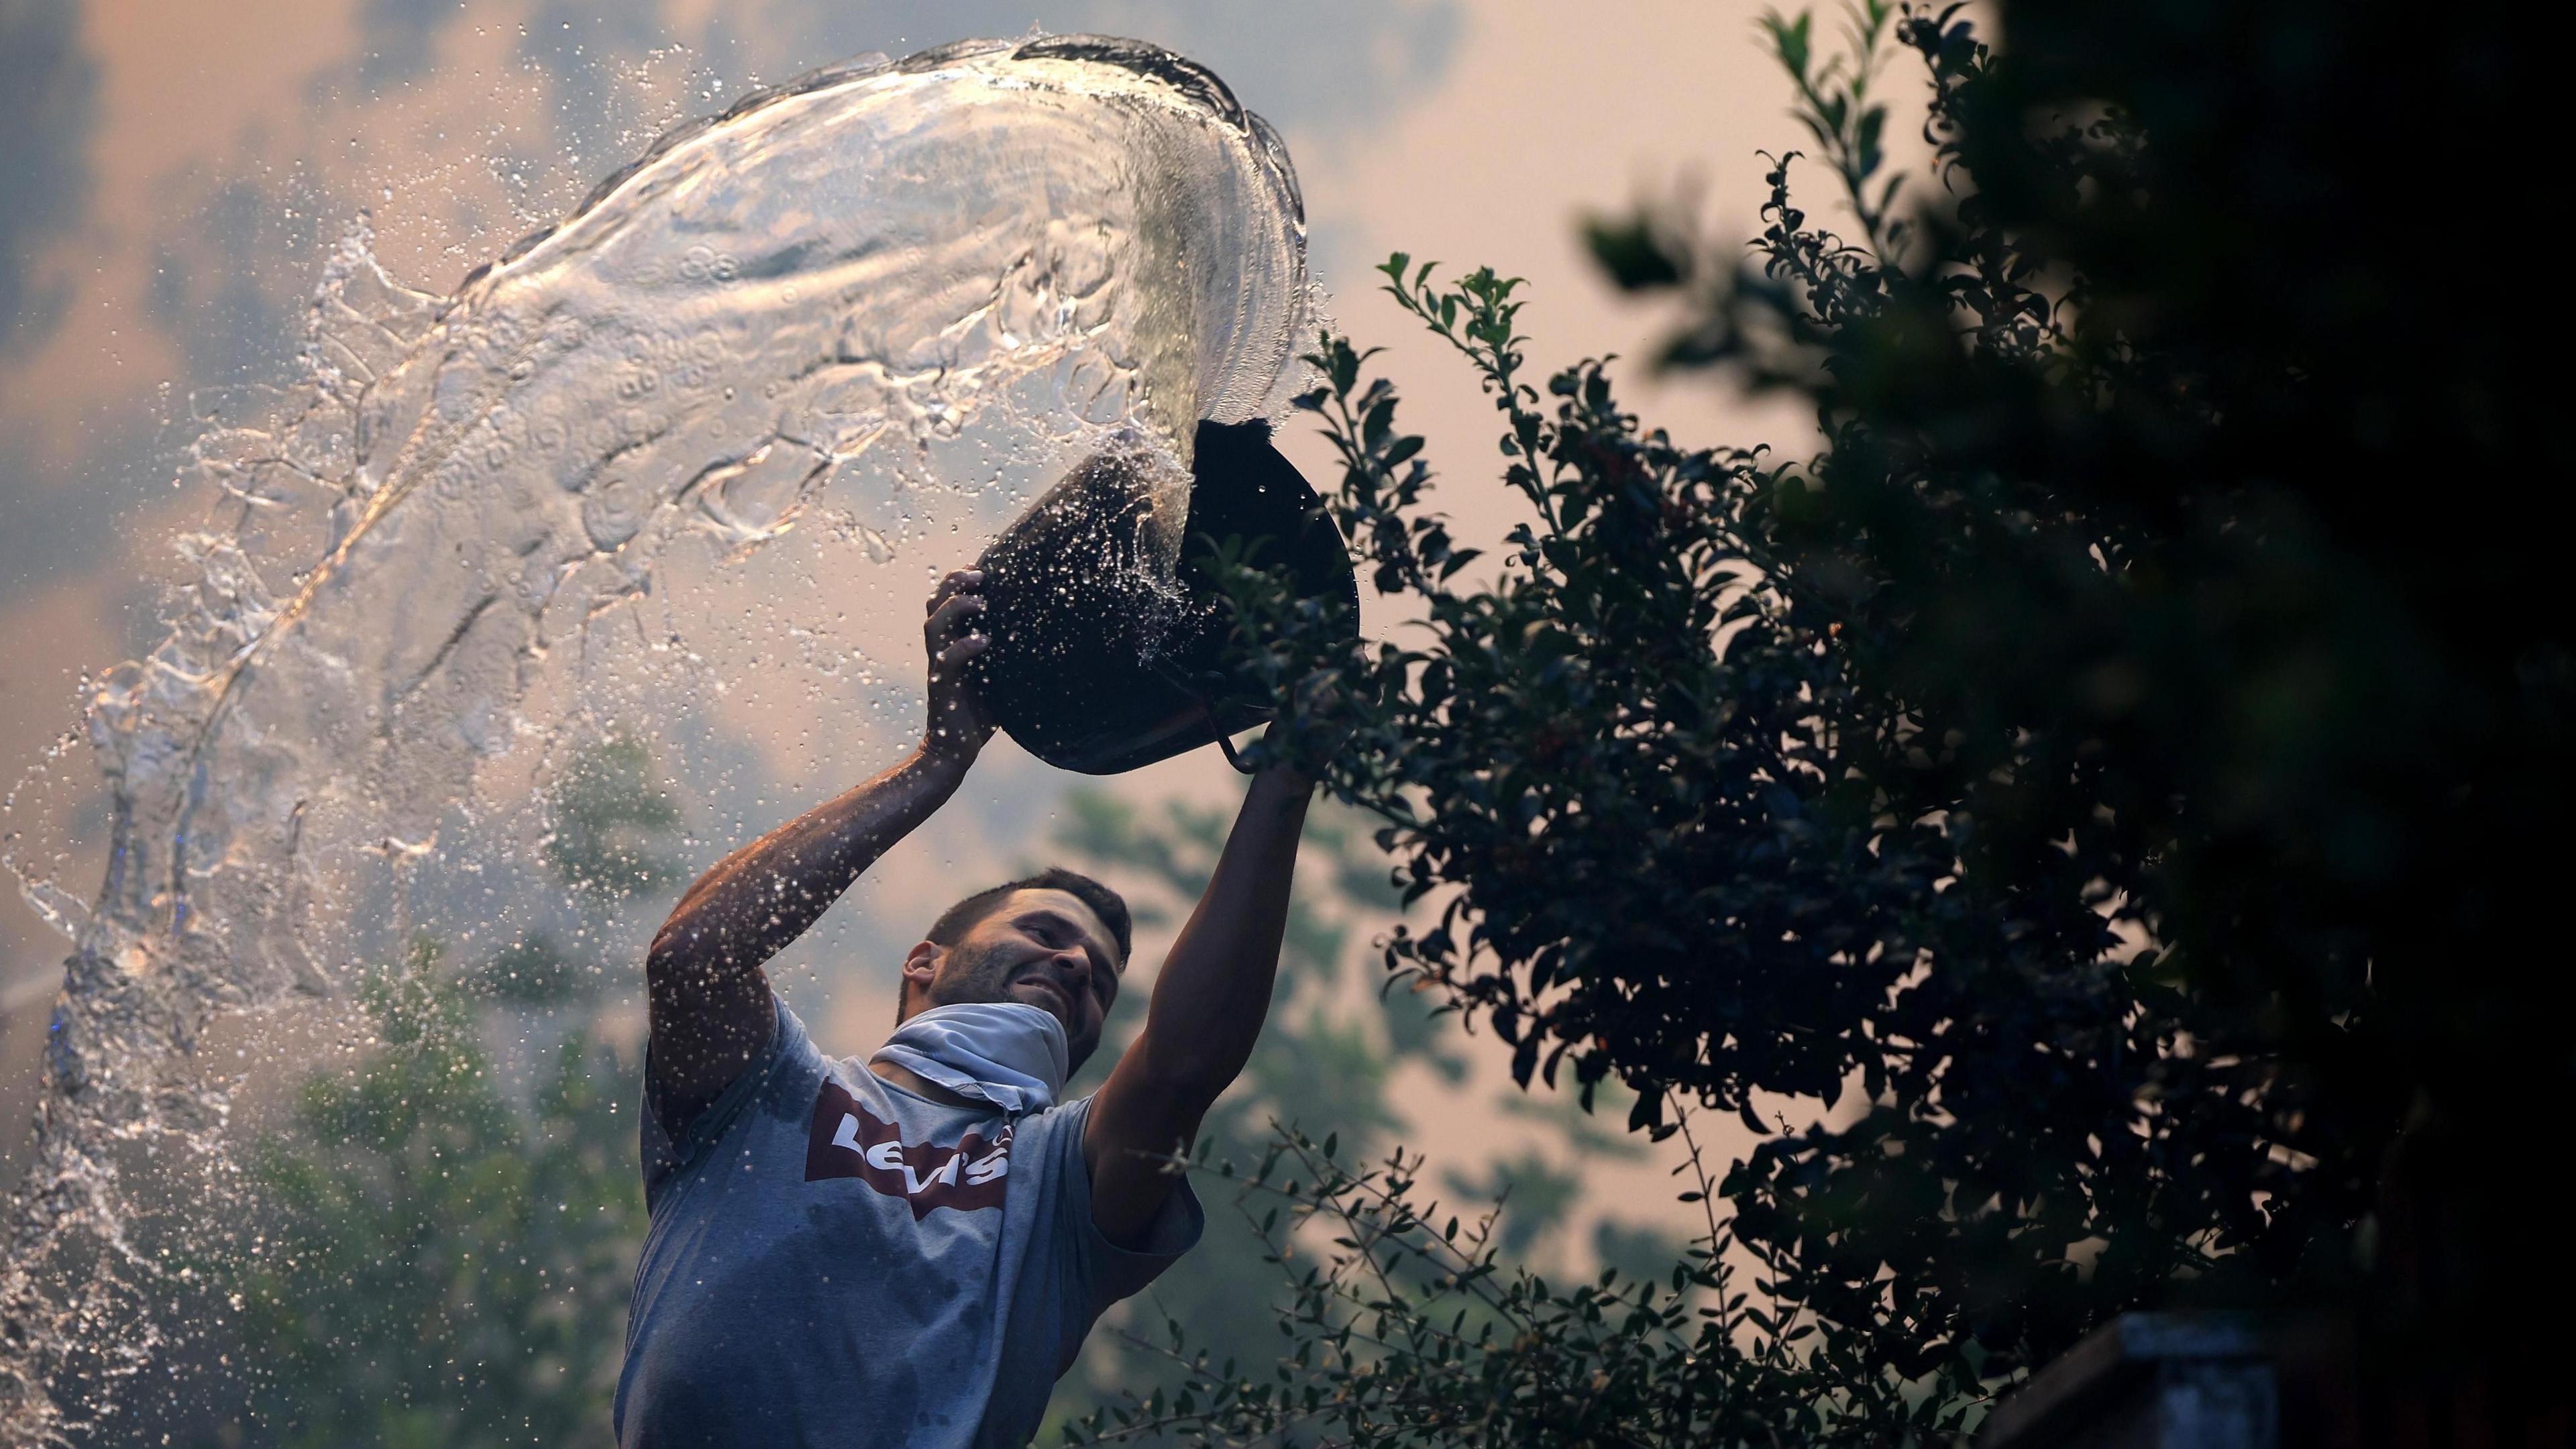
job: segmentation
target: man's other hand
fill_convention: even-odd
[[[1268,768],[1285,771],[1295,781],[1311,786],[1355,735],[1360,720],[1339,685],[1338,670],[1316,670],[1297,682],[1261,738]]]
[[[929,715],[920,752],[929,760],[961,767],[973,761],[996,727],[966,673],[966,663],[989,646],[989,637],[980,630],[986,603],[981,591],[986,579],[982,569],[967,568],[950,571],[926,603],[925,642],[929,663],[927,688]]]

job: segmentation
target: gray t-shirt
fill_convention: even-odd
[[[1180,1181],[1137,1252],[1112,1246],[1094,1226],[1081,1144],[1090,1098],[1020,1115],[930,1101],[877,1078],[859,1059],[826,1060],[782,1002],[770,1048],[674,1142],[647,1101],[641,1137],[649,1226],[637,1272],[615,1420],[622,1449],[749,1445],[1021,1446],[1036,1432],[1052,1388],[1105,1308],[1144,1287],[1199,1238],[1203,1214],[1186,1181]]]

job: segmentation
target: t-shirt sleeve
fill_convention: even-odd
[[[658,1111],[651,1081],[651,1045],[648,1039],[641,1119],[641,1159],[648,1209],[671,1179],[702,1160],[742,1120],[746,1106],[785,1074],[819,1075],[824,1067],[800,1020],[773,994],[776,1021],[768,1045],[728,1086],[718,1099],[696,1115],[678,1135],[671,1134]]]
[[[1088,1168],[1082,1154],[1082,1139],[1093,1100],[1087,1097],[1063,1109],[1049,1144],[1050,1201],[1060,1205],[1054,1226],[1058,1250],[1073,1267],[1084,1332],[1105,1309],[1143,1289],[1198,1242],[1204,1230],[1204,1212],[1186,1175],[1174,1178],[1172,1191],[1133,1250],[1110,1242],[1093,1221]]]

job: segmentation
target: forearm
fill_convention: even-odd
[[[656,936],[647,968],[656,975],[675,966],[720,973],[751,973],[806,931],[872,863],[942,806],[962,782],[967,766],[952,758],[920,750],[901,763],[734,852],[703,875],[682,898]]]
[[[1145,1056],[1139,1067],[1160,1088],[1189,1098],[1211,1100],[1239,1074],[1253,1051],[1270,1005],[1287,917],[1299,841],[1313,784],[1292,770],[1276,767],[1255,777],[1207,889],[1174,943],[1155,982],[1145,1032],[1137,1047]]]
[[[1270,1006],[1285,928],[1295,860],[1313,782],[1282,767],[1255,777],[1211,880],[1157,975],[1145,1027],[1097,1095],[1083,1144],[1095,1226],[1113,1243],[1134,1247],[1170,1195],[1172,1179],[1163,1169],[1160,1154],[1186,1152],[1206,1110],[1248,1063]]]
[[[811,926],[872,863],[930,816],[954,793],[993,728],[959,672],[986,643],[970,626],[984,608],[977,570],[951,571],[925,606],[924,642],[929,656],[928,713],[922,746],[904,762],[730,854],[691,886],[655,936],[646,963],[653,1096],[665,1127],[676,1132],[755,1060],[772,1039],[776,1007],[761,967]]]
[[[648,1017],[653,1050],[653,1095],[666,1128],[677,1132],[759,1056],[771,1038],[775,1010],[762,964],[806,930],[869,865],[939,807],[963,779],[964,766],[918,755],[729,855],[693,885],[657,934],[647,959]]]

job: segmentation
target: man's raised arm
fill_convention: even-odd
[[[1174,944],[1155,982],[1144,1028],[1097,1095],[1086,1130],[1084,1152],[1091,1179],[1094,1223],[1112,1243],[1131,1247],[1143,1236],[1170,1193],[1173,1181],[1158,1159],[1190,1143],[1207,1108],[1247,1064],[1270,1005],[1286,921],[1296,853],[1314,782],[1290,768],[1276,766],[1255,776],[1207,889]]]
[[[657,933],[646,959],[653,1091],[664,1125],[675,1133],[714,1101],[769,1042],[776,1014],[762,964],[807,930],[870,864],[935,812],[954,792],[994,727],[963,678],[963,665],[987,644],[972,623],[984,608],[979,570],[949,573],[928,602],[924,636],[929,656],[929,719],[922,745],[905,761],[729,855],[693,884]]]

